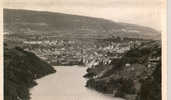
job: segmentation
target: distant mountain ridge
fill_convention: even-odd
[[[154,39],[159,39],[160,37],[160,33],[154,29],[142,26],[124,23],[119,23],[104,19],[100,18],[87,17],[83,16],[74,15],[59,13],[49,12],[37,11],[25,10],[9,9],[5,9],[3,10],[4,18],[4,31],[7,32],[17,34],[39,34],[41,35],[42,33],[47,34],[55,35],[59,37],[67,37],[71,38],[75,37],[82,38],[108,38],[112,36],[127,37],[135,38]]]

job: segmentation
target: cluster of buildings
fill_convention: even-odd
[[[23,42],[25,46],[25,50],[31,51],[38,55],[41,58],[45,60],[54,65],[60,65],[79,64],[88,64],[93,61],[94,63],[98,63],[101,62],[105,64],[109,64],[113,58],[116,59],[121,57],[123,53],[131,49],[134,42],[130,41],[131,42],[123,42],[117,43],[113,42],[109,43],[106,43],[105,46],[101,46],[101,43],[99,42],[88,43],[88,41],[76,40],[65,40],[59,39],[57,40],[47,40],[41,41],[43,40],[25,41]]]

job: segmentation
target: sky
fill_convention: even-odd
[[[60,12],[61,13],[71,14],[87,16],[102,18],[108,19],[111,20],[118,22],[122,22],[136,24],[146,26],[153,28],[157,30],[161,30],[161,16],[163,13],[163,9],[162,7],[164,0],[4,0],[3,3],[4,8],[19,9],[35,10],[44,11]]]

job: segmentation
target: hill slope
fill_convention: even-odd
[[[153,29],[141,26],[130,24],[122,23],[118,23],[108,20],[97,18],[88,17],[73,15],[59,13],[45,12],[34,11],[24,10],[8,9],[4,9],[4,28],[5,32],[9,32],[10,33],[30,35],[41,34],[55,35],[59,37],[67,37],[71,38],[75,37],[80,38],[107,38],[112,36],[129,37],[151,39],[159,39],[160,37],[160,33]]]
[[[30,52],[27,52],[22,49],[18,47],[14,48],[10,48],[5,45],[4,56],[4,85],[5,83],[4,90],[4,100],[29,100],[29,88],[30,88],[37,84],[36,83],[34,80],[38,78],[39,78],[51,73],[54,73],[55,71],[50,65],[43,61],[34,54]]]
[[[161,44],[158,42],[151,42],[142,45],[139,47],[131,50],[125,53],[123,57],[119,60],[114,60],[108,65],[104,65],[100,64],[96,66],[92,67],[87,70],[88,74],[87,73],[85,77],[89,75],[89,79],[87,82],[87,87],[92,88],[98,91],[105,93],[113,93],[113,96],[126,98],[126,100],[161,100]],[[102,68],[100,68],[104,66],[106,67]]]

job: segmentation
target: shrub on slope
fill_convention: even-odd
[[[25,51],[21,48],[20,47],[12,48],[5,46],[4,51],[4,83],[5,87],[4,88],[4,100],[29,100],[29,88],[30,88],[37,84],[36,83],[34,80],[38,78],[40,78],[48,74],[53,73],[56,71],[47,63],[43,61],[34,54],[30,52]]]

